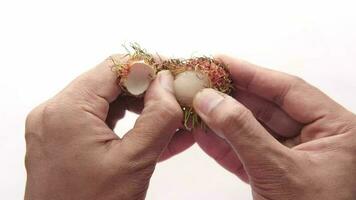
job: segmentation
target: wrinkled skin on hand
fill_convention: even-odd
[[[91,70],[76,79],[62,91],[54,97],[37,107],[29,114],[26,124],[26,139],[27,149],[25,162],[27,173],[27,180],[25,196],[25,200],[111,200],[121,199],[125,200],[144,199],[153,172],[158,161],[166,159],[182,151],[192,145],[194,141],[191,134],[176,130],[181,127],[182,112],[174,96],[172,88],[172,75],[168,72],[161,72],[146,93],[144,100],[133,100],[128,97],[119,96],[121,92],[116,82],[116,76],[111,70],[114,64],[108,59]],[[125,109],[141,113],[134,126],[123,138],[119,138],[113,131],[116,121],[124,117]]]
[[[27,150],[26,157],[27,181],[25,199],[29,200],[54,199],[90,199],[144,199],[155,166],[158,161],[167,159],[191,146],[195,140],[203,150],[221,165],[251,185],[254,200],[273,200],[356,199],[356,116],[332,100],[320,91],[299,78],[263,68],[231,58],[223,56],[221,59],[230,66],[230,72],[234,80],[236,90],[232,97],[207,89],[200,92],[194,99],[194,108],[209,127],[208,131],[197,129],[192,135],[181,130],[176,132],[181,126],[182,112],[173,95],[171,73],[161,72],[148,90],[143,101],[120,96],[121,91],[116,83],[116,78],[111,69],[114,63],[107,60],[75,80],[59,94],[36,108],[29,114],[26,124],[26,136]],[[140,114],[133,128],[122,139],[113,132],[117,120],[123,119],[126,109]]]
[[[200,130],[194,131],[195,140],[203,150],[221,165],[251,185],[254,199],[259,200],[278,200],[282,199],[295,200],[313,200],[317,199],[330,200],[347,200],[356,199],[356,119],[355,115],[338,104],[314,87],[297,77],[259,67],[252,64],[225,56],[220,56],[222,60],[230,66],[230,71],[237,89],[232,97],[221,94],[209,89],[204,90],[198,94],[194,100],[194,108],[210,128],[207,132]]]

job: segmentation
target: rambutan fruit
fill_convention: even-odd
[[[192,102],[196,94],[201,90],[205,88],[212,88],[226,94],[230,94],[232,89],[232,81],[226,64],[219,60],[208,57],[195,57],[187,59],[167,59],[163,60],[154,56],[143,49],[137,44],[131,44],[132,52],[128,50],[127,61],[121,63],[113,59],[119,82],[119,84],[126,94],[139,97],[146,91],[150,83],[155,77],[156,73],[162,70],[170,70],[174,77],[174,89],[176,98],[181,106],[184,113],[184,117],[183,121],[186,129],[193,129],[197,124],[204,125],[192,107]]]

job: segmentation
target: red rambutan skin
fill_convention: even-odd
[[[227,67],[224,63],[212,58],[206,57],[195,57],[197,58],[183,59],[172,59],[166,60],[157,65],[159,70],[170,70],[174,76],[178,75],[180,73],[187,71],[196,71],[203,74],[207,76],[210,82],[210,87],[226,94],[230,94],[232,89],[232,83],[230,75]]]
[[[118,83],[121,87],[126,95],[131,95],[127,90],[124,85],[125,80],[128,76],[130,72],[130,68],[133,62],[142,61],[151,66],[152,66],[156,73],[163,70],[169,70],[175,78],[179,74],[186,71],[195,71],[202,75],[206,76],[209,81],[208,87],[209,87],[226,94],[230,94],[233,88],[232,80],[229,73],[227,65],[221,61],[213,58],[207,57],[195,57],[187,59],[179,59],[175,58],[162,60],[158,54],[154,56],[143,49],[137,44],[131,44],[131,48],[133,49],[133,53],[128,50],[127,58],[125,62],[118,62],[113,60],[115,64],[114,70],[117,74],[118,78]],[[195,126],[199,124],[203,127],[203,123],[195,112],[193,108],[182,105],[182,107],[184,114],[184,126],[188,129],[194,128]],[[190,126],[187,124],[191,124]]]

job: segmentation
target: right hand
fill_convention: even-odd
[[[317,89],[299,78],[260,67],[228,57],[221,57],[222,60],[230,66],[230,71],[237,89],[232,97],[221,94],[211,89],[206,89],[197,94],[194,100],[194,108],[211,130],[205,132],[199,129],[194,132],[195,139],[202,149],[224,167],[251,185],[254,200],[278,200],[282,199],[305,200],[321,199],[326,200],[356,199],[356,118],[354,114],[348,111]]]

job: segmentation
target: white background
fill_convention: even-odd
[[[0,160],[0,199],[22,199],[25,183],[25,174],[23,159],[25,150],[24,133],[24,121],[27,113],[35,106],[55,94],[71,80],[111,54],[122,51],[121,43],[135,41],[146,48],[170,56],[189,56],[193,54],[203,54],[226,53],[246,59],[255,63],[298,75],[320,88],[349,109],[356,112],[356,77],[356,6],[350,1],[276,1],[272,0],[266,1],[245,0],[241,1],[192,1],[165,1],[118,1],[62,0],[58,1],[42,0],[0,0]],[[167,162],[159,164],[152,179],[147,198],[160,200],[173,199],[251,199],[249,187],[220,167],[200,150],[196,145],[192,148]],[[131,115],[120,124],[120,132],[128,130],[136,116]]]

